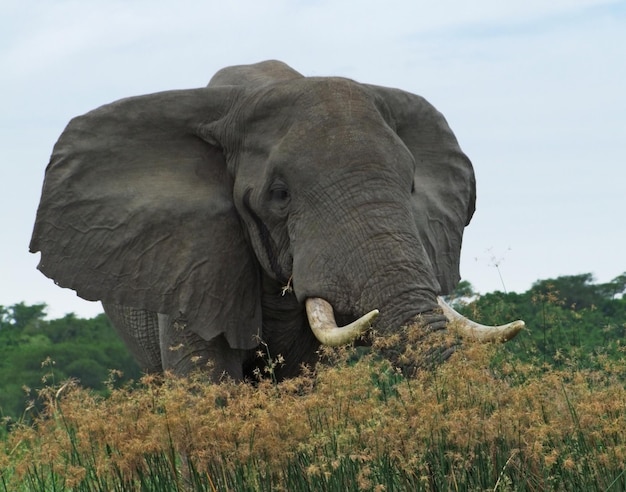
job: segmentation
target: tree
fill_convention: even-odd
[[[121,370],[124,375],[120,382],[139,378],[142,374],[129,352],[114,330],[106,316],[102,314],[90,319],[81,319],[72,314],[53,320],[45,320],[45,304],[29,306],[21,303],[8,307],[0,307],[0,380],[2,384],[0,392],[0,416],[19,417],[23,412],[28,399],[32,399],[36,389],[42,387],[42,376],[52,373],[56,384],[69,377],[78,378],[83,386],[102,392],[106,390],[103,382],[108,379],[110,370]],[[42,367],[43,361],[54,361],[54,366]]]
[[[531,292],[556,297],[566,306],[576,311],[587,309],[599,309],[604,312],[613,309],[612,301],[623,294],[626,289],[626,272],[606,284],[595,284],[593,275],[589,273],[571,276],[562,276],[555,279],[542,280],[534,283]]]
[[[626,271],[624,273],[616,277],[610,282],[598,286],[603,296],[608,299],[614,299],[617,297],[622,297],[625,292],[626,294]]]
[[[465,280],[461,280],[451,294],[445,297],[446,301],[456,308],[463,306],[468,304],[474,300],[478,294],[474,289],[472,285],[469,281]]]
[[[572,358],[588,363],[592,361],[595,354],[603,353],[615,358],[622,358],[621,345],[626,333],[626,298],[616,296],[624,291],[626,274],[620,276],[606,284],[593,284],[593,274],[586,273],[536,281],[528,291],[522,294],[495,292],[480,297],[461,309],[463,313],[485,324],[499,324],[508,319],[523,319],[528,327],[515,340],[505,346],[506,350],[525,360],[539,356],[543,362],[554,363]]]
[[[600,305],[606,299],[602,294],[600,286],[593,284],[594,279],[591,273],[569,276],[562,276],[555,279],[540,280],[533,284],[531,291],[544,295],[554,295],[567,306],[575,310],[578,310]]]
[[[9,328],[9,327],[21,330],[30,324],[36,323],[44,319],[46,315],[46,304],[37,304],[30,306],[28,306],[22,302],[21,303],[15,304],[7,308],[0,306],[0,329]]]

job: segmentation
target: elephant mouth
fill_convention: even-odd
[[[379,312],[376,308],[353,322],[341,327],[337,325],[331,304],[322,298],[312,297],[306,299],[305,303],[308,320],[312,331],[320,343],[329,346],[339,346],[348,344],[359,338],[369,330],[373,321],[378,317]],[[520,320],[497,326],[488,326],[477,323],[467,318],[456,311],[439,296],[438,303],[448,321],[448,325],[461,337],[470,340],[480,342],[505,342],[515,337],[524,327],[525,323]]]

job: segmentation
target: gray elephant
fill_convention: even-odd
[[[246,376],[260,342],[269,355],[283,357],[276,377],[288,377],[317,360],[320,343],[336,345],[353,341],[373,324],[376,336],[386,337],[417,321],[427,336],[438,336],[454,324],[463,335],[486,340],[511,338],[523,327],[522,321],[499,327],[483,327],[459,316],[437,297],[451,292],[458,283],[462,234],[475,209],[475,180],[471,163],[459,147],[443,116],[421,97],[400,90],[362,84],[341,77],[305,77],[279,61],[267,61],[255,65],[231,67],[219,71],[205,88],[171,91],[123,99],[71,120],[56,144],[47,171],[29,251],[41,253],[39,269],[59,285],[73,289],[84,299],[100,300],[119,333],[145,371],[170,370],[180,375],[203,366],[214,380],[225,374],[237,380]],[[455,346],[438,338],[446,358]],[[349,324],[339,329],[335,320]]]

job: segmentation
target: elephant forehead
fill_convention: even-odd
[[[370,93],[358,84],[347,79],[335,78],[315,78],[294,80],[277,84],[260,90],[251,98],[242,102],[239,121],[241,126],[238,132],[248,150],[261,151],[279,147],[281,151],[334,152],[338,150],[349,152],[348,147],[355,147],[352,151],[384,142],[386,133],[390,137],[390,132]],[[373,133],[377,135],[376,139],[372,138]]]
[[[327,125],[340,124],[347,120],[361,119],[368,114],[378,114],[371,95],[359,84],[348,79],[324,77],[325,78],[307,78],[285,81],[261,88],[242,101],[243,108],[241,112],[245,123],[250,123],[274,121],[281,126],[286,127],[295,122],[308,123],[311,127],[322,121]]]

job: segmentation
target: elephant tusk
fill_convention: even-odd
[[[326,300],[319,298],[308,298],[305,303],[308,320],[311,328],[315,336],[322,344],[333,347],[344,345],[350,343],[365,333],[370,327],[372,322],[379,314],[379,310],[373,310],[363,316],[355,321],[343,327],[338,327],[334,315],[332,306]]]
[[[438,303],[447,319],[451,322],[450,327],[458,333],[461,337],[480,342],[505,342],[515,337],[525,326],[524,321],[518,320],[504,325],[496,326],[486,326],[475,322],[465,317],[456,311],[440,297],[438,297]]]

